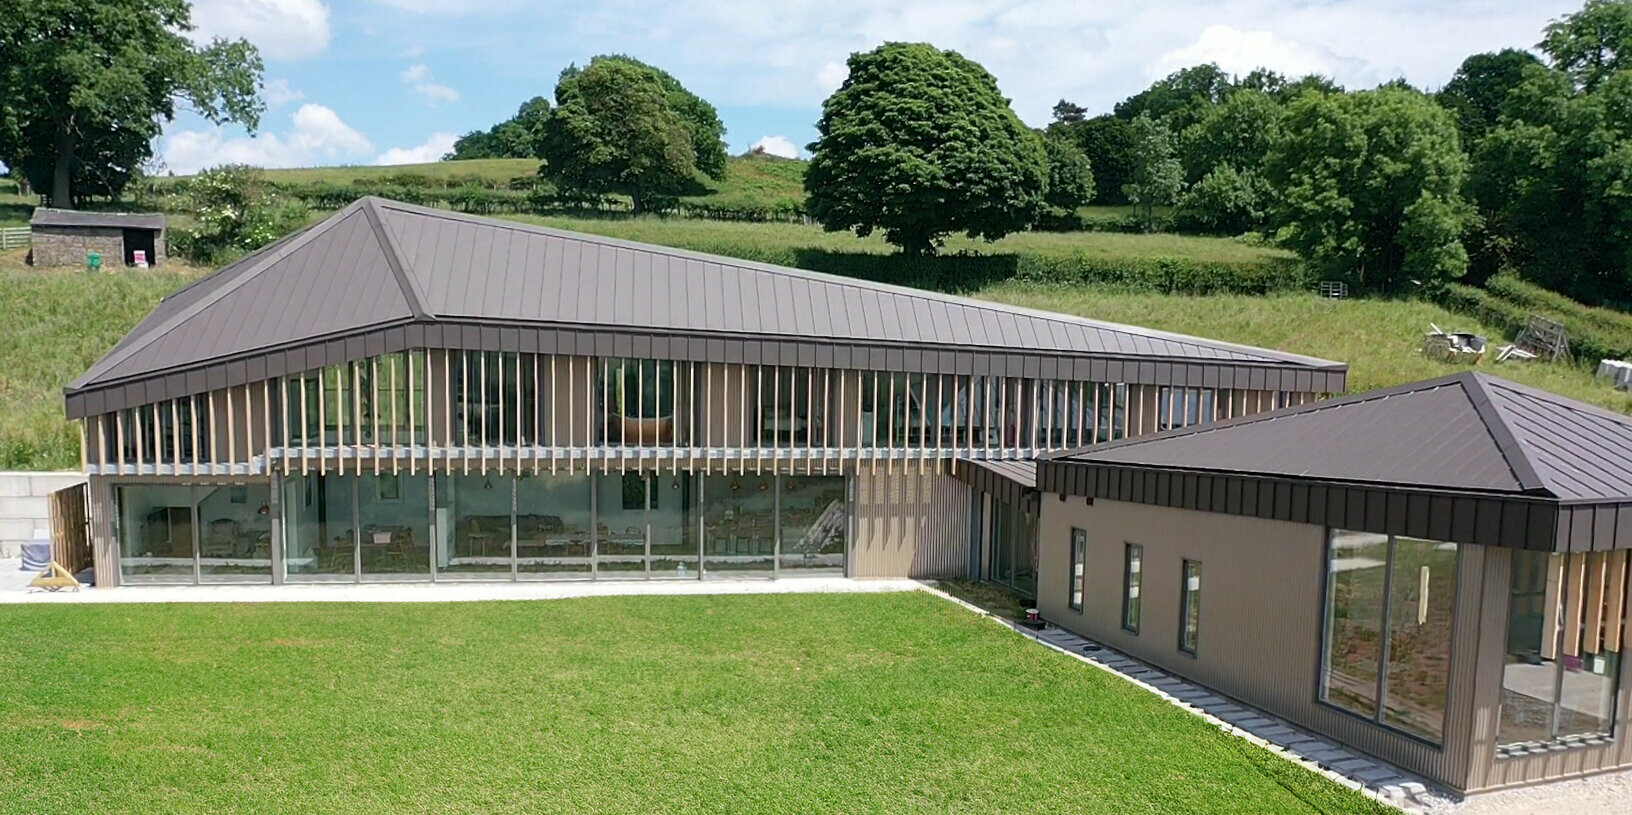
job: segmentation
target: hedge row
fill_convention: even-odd
[[[1563,323],[1569,339],[1571,353],[1577,361],[1590,364],[1600,359],[1626,359],[1632,356],[1632,332],[1606,331],[1551,308],[1541,308],[1507,299],[1493,291],[1451,282],[1442,287],[1439,296],[1442,305],[1451,310],[1465,314],[1501,331],[1509,337],[1515,337],[1525,328],[1531,314],[1536,313]]]
[[[1609,335],[1625,335],[1632,341],[1632,315],[1607,308],[1587,306],[1564,295],[1523,280],[1511,274],[1500,274],[1489,279],[1485,287],[1502,298],[1517,304],[1540,311],[1548,311],[1563,315],[1572,322],[1578,322]]]
[[[1098,284],[1140,291],[1198,295],[1227,294],[1259,295],[1273,292],[1308,289],[1314,281],[1302,263],[1290,257],[1235,263],[1168,257],[1146,258],[1109,258],[1081,253],[1058,255],[1031,253],[982,254],[965,252],[916,258],[901,255],[829,251],[824,249],[757,245],[705,239],[686,241],[683,248],[763,263],[793,267],[871,281],[951,292],[972,292],[992,284],[1010,280],[1054,284]]]

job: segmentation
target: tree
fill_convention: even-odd
[[[184,0],[28,0],[0,6],[0,157],[9,165],[26,167],[37,188],[46,188],[43,170],[48,167],[52,203],[62,208],[75,205],[75,182],[92,184],[97,193],[114,194],[151,152],[151,144],[164,122],[173,120],[178,102],[187,105],[212,124],[236,122],[254,130],[264,107],[257,93],[263,65],[256,49],[246,41],[217,40],[198,48],[185,35],[192,30],[190,5]]]
[[[829,231],[853,229],[862,237],[880,229],[887,240],[911,256],[933,251],[948,234],[959,232],[993,241],[1033,223],[1047,185],[1048,164],[1041,138],[1018,119],[987,70],[960,55],[925,44],[888,43],[868,52],[851,54],[847,81],[825,101],[805,180],[808,211]]]
[[[1181,155],[1187,181],[1192,183],[1221,165],[1230,165],[1238,171],[1261,174],[1266,156],[1279,135],[1281,107],[1269,94],[1255,89],[1233,91],[1223,102],[1206,110],[1199,121],[1180,134]]]
[[[697,145],[694,138],[724,131],[701,126],[696,117],[714,109],[705,102],[676,108],[676,88],[666,83],[661,72],[625,57],[597,57],[581,70],[574,65],[563,72],[556,88],[557,109],[546,120],[537,153],[545,161],[539,173],[570,195],[599,195],[615,191],[630,196],[635,213],[651,211],[662,200],[681,193],[694,183],[703,160],[713,166],[715,150],[719,151],[718,171],[724,173],[723,145],[716,137],[713,144]]]
[[[457,160],[495,158],[536,158],[538,146],[543,136],[544,127],[551,114],[551,103],[543,97],[534,97],[521,105],[514,116],[483,131],[470,131],[455,141],[453,151],[443,156],[443,160]]]
[[[1616,72],[1632,67],[1632,3],[1627,0],[1588,0],[1581,10],[1553,22],[1546,27],[1539,48],[1550,56],[1554,67],[1569,75],[1581,90],[1590,92]]]
[[[1463,145],[1471,150],[1496,123],[1508,95],[1523,82],[1527,71],[1532,67],[1541,65],[1540,60],[1528,51],[1510,48],[1499,51],[1472,55],[1463,61],[1451,79],[1435,96],[1435,100],[1455,114]]]
[[[222,263],[261,248],[300,227],[306,220],[307,210],[297,202],[279,200],[258,169],[242,165],[225,165],[204,170],[188,182],[189,211],[195,215],[193,224],[176,235],[177,248],[191,260],[201,263]]]
[[[1271,195],[1262,176],[1237,170],[1230,164],[1224,162],[1208,172],[1180,195],[1174,211],[1174,226],[1178,231],[1238,235],[1262,227],[1265,216],[1265,203]]]
[[[1181,69],[1156,82],[1149,88],[1117,104],[1114,109],[1117,116],[1130,121],[1141,115],[1146,115],[1175,132],[1181,132],[1200,119],[1207,108],[1220,102],[1233,88],[1232,79],[1215,64],[1208,63]]]
[[[1132,127],[1127,121],[1108,114],[1076,121],[1059,117],[1059,106],[1056,106],[1056,120],[1049,125],[1046,132],[1049,137],[1062,139],[1076,145],[1086,155],[1093,174],[1094,197],[1090,202],[1105,204],[1126,204],[1122,191],[1131,173]]]
[[[1048,178],[1044,201],[1045,219],[1057,223],[1067,223],[1076,211],[1094,198],[1093,173],[1087,156],[1073,143],[1064,137],[1044,134],[1043,141],[1048,167]]]
[[[1473,220],[1473,210],[1461,196],[1469,163],[1459,144],[1455,123],[1449,112],[1418,92],[1392,87],[1349,94],[1303,94],[1289,105],[1282,126],[1284,134],[1268,157],[1267,172],[1275,190],[1271,221],[1279,228],[1283,243],[1329,274],[1347,277],[1361,284],[1392,291],[1409,279],[1429,284],[1461,276],[1467,268],[1467,254],[1460,239]]]
[[[1131,121],[1133,140],[1130,180],[1124,185],[1123,193],[1136,210],[1143,209],[1146,230],[1154,229],[1155,222],[1154,207],[1173,204],[1183,185],[1183,169],[1175,154],[1174,139],[1168,128],[1142,113]]]
[[[1076,124],[1084,121],[1087,117],[1087,108],[1061,98],[1052,109],[1053,123],[1068,125]]]

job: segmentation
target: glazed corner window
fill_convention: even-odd
[[[1457,544],[1333,529],[1328,542],[1322,667],[1320,690],[1322,701],[1426,741],[1442,742],[1456,586]]]
[[[1556,554],[1514,550],[1512,554],[1508,620],[1497,744],[1508,747],[1549,743],[1566,743],[1611,735],[1622,639],[1618,623],[1624,600],[1627,552]]]
[[[1201,562],[1184,559],[1182,571],[1182,591],[1179,647],[1181,651],[1194,655],[1198,647],[1201,592]]]
[[[1070,555],[1071,559],[1070,580],[1068,603],[1069,609],[1081,612],[1083,605],[1085,570],[1085,562],[1086,534],[1084,530],[1073,528],[1071,534]]]
[[[1123,593],[1122,602],[1122,628],[1135,634],[1139,633],[1143,549],[1141,545],[1128,543],[1125,546]]]

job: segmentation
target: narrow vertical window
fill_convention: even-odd
[[[1068,600],[1068,605],[1071,610],[1082,611],[1083,605],[1085,570],[1085,562],[1086,534],[1084,530],[1073,528],[1071,532],[1070,555],[1071,559],[1070,582]]]
[[[1179,647],[1181,651],[1194,655],[1199,641],[1199,625],[1201,590],[1201,562],[1188,560],[1183,560],[1183,574],[1180,636]]]
[[[1122,607],[1122,628],[1136,635],[1139,631],[1143,549],[1140,544],[1126,543],[1125,550]]]

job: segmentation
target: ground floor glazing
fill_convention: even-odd
[[[111,488],[121,583],[230,583],[476,580],[701,579],[714,576],[783,577],[845,575],[851,520],[849,486],[846,476],[665,473],[486,474],[481,473],[312,474],[284,476],[275,490],[271,480],[234,484],[119,484]]]

